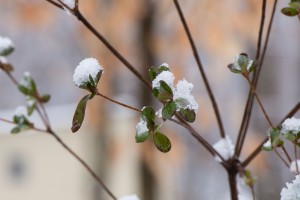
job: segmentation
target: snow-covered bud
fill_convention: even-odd
[[[233,61],[233,63],[229,64],[228,67],[233,73],[237,73],[246,75],[253,71],[255,66],[255,62],[253,60],[249,59],[247,54],[243,53],[239,54],[241,55],[236,55]]]
[[[173,98],[176,104],[177,110],[178,111],[181,109],[188,109],[192,110],[197,111],[198,107],[198,103],[195,100],[194,96],[192,94],[191,96],[191,91],[193,88],[193,84],[184,79],[180,81],[179,81],[174,92],[174,98]]]
[[[27,108],[24,106],[18,106],[15,111],[14,115],[18,117],[23,117],[21,116],[28,117],[28,115]]]
[[[92,58],[87,58],[83,60],[82,60],[76,68],[73,75],[73,80],[75,83],[75,85],[81,88],[90,90],[91,91],[95,90],[99,81],[100,78],[103,72],[103,68],[102,67],[96,59]]]
[[[6,56],[10,54],[12,51],[13,53],[14,47],[13,43],[9,38],[5,37],[1,37],[0,35],[0,56]]]
[[[139,121],[136,126],[136,134],[135,139],[136,137],[136,142],[143,142],[148,139],[149,135],[149,130],[147,126],[147,121],[141,117],[140,117]]]
[[[283,122],[281,131],[283,135],[290,133],[296,136],[298,133],[299,135],[300,129],[300,119],[298,119],[294,117],[290,118],[288,118]]]
[[[213,145],[213,148],[225,159],[223,160],[227,160],[233,156],[235,147],[234,146],[230,138],[226,134],[226,137],[221,139]],[[214,158],[219,162],[221,162],[221,159],[217,156]]]

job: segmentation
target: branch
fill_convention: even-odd
[[[227,164],[223,157],[212,147],[212,145],[207,142],[194,128],[190,126],[185,123],[182,123],[178,121],[173,119],[168,119],[171,121],[187,129],[191,135],[207,149],[211,155],[215,157],[215,156],[220,157],[220,158],[222,162],[220,164],[226,169],[228,168]]]
[[[203,80],[210,99],[216,116],[218,125],[219,127],[221,137],[224,138],[225,136],[225,132],[220,114],[215,98],[209,83],[202,64],[201,61],[199,54],[198,54],[196,46],[194,42],[190,31],[182,11],[179,3],[178,0],[174,0],[174,3],[176,7],[177,11],[179,15],[185,31],[188,37],[193,53],[194,57],[196,61],[201,74]]]
[[[102,94],[97,91],[96,95],[100,96],[114,103],[127,108],[138,112],[142,112],[142,110],[136,108],[125,104],[114,100]]]
[[[248,97],[245,109],[238,136],[237,143],[235,151],[235,156],[239,158],[243,145],[249,126],[250,118],[251,118],[253,102],[254,98],[254,93],[253,95],[250,88],[248,95]],[[267,48],[269,42],[269,38],[271,31],[272,26],[274,19],[276,9],[277,1],[278,0],[275,0],[273,6],[272,13],[268,28],[267,35],[264,45],[263,52],[255,71],[254,70],[254,74],[253,81],[252,82],[255,87],[257,86],[258,80],[261,70]],[[263,4],[262,8],[262,15],[261,20],[262,22],[264,19],[265,6]],[[261,22],[259,26],[265,25],[263,24],[265,23]],[[258,32],[262,35],[262,31]],[[260,27],[260,31],[263,28],[261,27]],[[259,38],[261,37],[263,36],[259,36]],[[264,4],[265,2],[262,3]]]
[[[267,136],[254,151],[242,162],[242,166],[245,167],[261,152],[261,149],[264,144],[268,139],[268,138]],[[300,102],[298,102],[298,103],[278,124],[277,126],[279,126],[283,123],[286,118],[289,118],[296,114],[300,108]]]
[[[44,130],[36,127],[32,125],[30,128],[39,132],[47,133],[54,137],[63,147],[66,150],[73,156],[75,157],[77,161],[81,163],[91,175],[96,181],[109,195],[112,199],[117,200],[117,199],[108,188],[104,183],[99,176],[96,175],[96,174],[87,163],[74,152],[70,147],[66,145],[58,135],[51,130],[51,128]],[[7,123],[13,124],[17,124],[14,122],[9,120],[3,119],[5,118],[0,118],[0,121]]]

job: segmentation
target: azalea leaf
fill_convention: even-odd
[[[153,140],[155,145],[158,150],[164,153],[169,152],[171,148],[171,143],[167,136],[159,132],[156,132],[153,136]]]
[[[73,118],[72,126],[71,129],[73,133],[77,132],[80,128],[84,120],[86,107],[87,103],[87,102],[90,98],[90,94],[85,96],[79,101],[79,102],[75,111]]]
[[[173,117],[176,112],[177,106],[176,108],[176,104],[175,102],[171,100],[172,101],[167,102],[164,106],[162,110],[162,115],[163,119],[171,119]]]

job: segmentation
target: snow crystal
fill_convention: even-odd
[[[119,200],[140,200],[137,195],[127,195],[129,196],[125,196],[118,199]]]
[[[160,82],[161,80],[167,83],[169,87],[173,90],[174,88],[173,84],[175,77],[173,73],[169,71],[164,71],[157,75],[157,76],[152,82],[152,88],[159,88],[160,86]]]
[[[198,104],[195,100],[194,96],[190,94],[192,89],[193,89],[193,85],[194,84],[190,83],[184,79],[180,81],[179,81],[174,92],[174,98],[173,98],[177,106],[178,110],[182,109],[180,108],[186,109],[197,110],[198,108]]]
[[[169,65],[166,63],[164,63],[159,66],[163,66],[169,68]]]
[[[221,139],[213,145],[213,148],[226,160],[227,160],[233,156],[234,152],[234,148],[235,148],[230,138],[226,134],[226,137]],[[214,158],[219,162],[221,162],[221,159],[217,156]]]
[[[298,119],[294,117],[290,118],[288,118],[283,122],[281,132],[284,134],[288,134],[286,133],[293,132],[291,133],[296,135],[299,131],[300,133],[300,119]]]
[[[4,64],[8,64],[8,61],[5,57],[1,56],[0,57],[0,63]],[[1,51],[1,50],[0,49],[0,51]]]
[[[162,108],[161,108],[157,111],[156,111],[155,115],[160,118],[162,118]]]
[[[104,70],[103,69],[101,65],[100,65],[96,59],[92,58],[87,58],[83,60],[82,60],[76,68],[74,72],[73,79],[73,80],[75,83],[75,85],[79,87],[80,86],[88,82],[89,82],[89,74],[95,80],[98,74],[99,73]]]
[[[6,51],[7,49],[14,48],[14,46],[12,42],[9,38],[5,37],[1,37],[0,35],[0,52]]]
[[[300,177],[298,174],[295,179],[292,183],[286,183],[286,185],[287,187],[282,189],[280,194],[281,196],[281,200],[300,200]]]
[[[296,163],[297,162],[293,161],[292,162],[290,165],[290,171],[294,173],[296,173],[297,172],[296,167]],[[300,160],[297,160],[298,170],[300,170]]]
[[[150,130],[147,128],[147,122],[142,118],[141,117],[138,123],[137,122],[136,129],[137,135],[140,135]]]
[[[271,140],[269,139],[268,141],[264,143],[263,147],[266,148],[272,148]]]
[[[73,9],[75,8],[75,0],[62,0],[62,1],[68,8]]]
[[[18,106],[15,111],[14,115],[19,117],[23,116],[27,117],[27,108],[24,106]]]

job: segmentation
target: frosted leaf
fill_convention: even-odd
[[[283,122],[281,132],[283,133],[281,134],[286,134],[290,132],[295,135],[300,132],[300,119],[298,119],[294,117],[290,118],[288,118]]]
[[[118,200],[140,200],[137,195],[133,194],[135,195],[130,195],[119,198]]]
[[[286,183],[286,187],[285,187],[282,189],[280,194],[281,196],[280,200],[300,200],[300,176],[298,175],[294,178],[296,179],[291,182],[293,183]]]
[[[75,0],[62,0],[62,1],[68,8],[73,9],[75,8]]]
[[[14,115],[18,117],[25,116],[23,117],[28,117],[27,110],[28,109],[24,106],[18,106],[15,111]]]
[[[0,35],[0,53],[3,52],[7,51],[9,49],[14,48],[14,46],[12,42],[9,38],[5,37],[1,37]]]
[[[31,79],[31,74],[27,71],[25,72],[24,73],[24,78],[22,78],[19,84],[25,87],[26,88],[31,88],[31,82],[28,80]]]
[[[174,90],[173,82],[174,82],[175,77],[173,73],[169,71],[164,71],[162,72],[156,76],[156,77],[152,82],[152,88],[159,88],[160,86],[160,82],[161,80],[167,83],[168,86],[173,90]]]
[[[217,142],[213,145],[213,148],[226,160],[227,160],[233,156],[235,147],[234,146],[231,140],[227,134],[225,137],[226,138],[222,138]],[[217,156],[214,158],[219,162],[221,162],[221,159]]]
[[[290,165],[290,171],[294,173],[296,173],[297,172],[296,167],[296,163],[297,162],[293,161],[292,162]],[[297,160],[298,169],[300,172],[300,160]]]
[[[102,67],[96,59],[92,58],[87,58],[83,60],[82,60],[76,68],[73,75],[73,80],[75,83],[75,85],[79,87],[80,86],[87,84],[89,81],[89,75],[91,75],[91,76],[97,85],[98,80],[96,80],[99,73],[103,73],[103,69]]]
[[[137,135],[142,135],[144,133],[149,131],[149,129],[147,127],[147,122],[142,118],[140,118],[140,119],[136,126],[136,131]]]
[[[0,63],[4,64],[8,64],[8,60],[3,56],[0,56]],[[0,49],[0,51],[1,51],[1,50]]]
[[[180,81],[179,81],[174,92],[174,98],[173,98],[177,106],[177,110],[178,112],[181,108],[185,109],[196,110],[198,109],[198,104],[195,100],[195,99],[193,95],[191,95],[191,90],[193,89],[193,85],[194,84],[190,83],[184,79]]]

